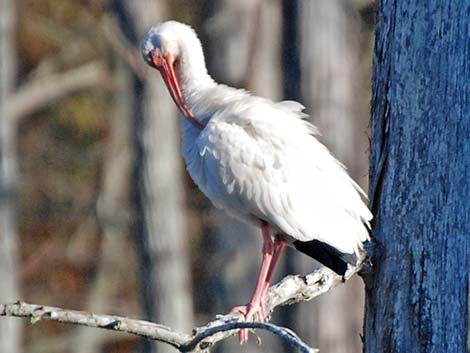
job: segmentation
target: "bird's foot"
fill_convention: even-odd
[[[264,303],[251,303],[251,301],[248,305],[236,306],[230,311],[233,313],[241,313],[244,317],[244,321],[249,322],[253,321],[253,318],[257,319],[260,322],[265,322],[266,318],[266,312],[265,308]],[[249,330],[247,329],[241,329],[239,333],[239,338],[240,344],[247,343]]]

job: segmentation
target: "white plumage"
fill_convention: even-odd
[[[304,119],[303,106],[297,102],[289,101],[275,103],[267,99],[253,96],[248,92],[215,83],[207,72],[200,43],[192,28],[177,22],[171,21],[152,28],[142,42],[142,52],[145,59],[150,65],[160,70],[174,100],[184,115],[182,119],[183,141],[183,153],[188,172],[202,191],[217,206],[240,219],[257,224],[263,221],[269,225],[273,236],[278,235],[289,244],[298,241],[305,242],[316,240],[329,245],[340,253],[356,254],[369,237],[367,228],[372,216],[360,195],[362,191],[348,175],[343,167],[316,138],[317,129]]]
[[[211,116],[202,132],[183,119],[183,152],[188,171],[196,183],[215,205],[246,221],[264,220],[281,233],[301,241],[317,239],[330,245],[344,253],[355,253],[368,238],[368,232],[364,225],[371,218],[371,214],[360,198],[357,186],[323,145],[314,137],[315,127],[302,119],[301,104],[272,103],[268,100],[250,96],[246,93],[234,91],[235,98],[222,109],[204,113]],[[197,97],[205,102],[215,95],[210,91]],[[216,87],[213,90],[223,90],[225,95],[230,94],[232,89]]]

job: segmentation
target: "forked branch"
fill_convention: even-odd
[[[233,313],[225,315],[220,315],[214,320],[205,325],[193,330],[193,335],[176,331],[166,326],[150,322],[109,315],[96,314],[88,312],[64,309],[20,302],[10,304],[0,305],[0,316],[28,317],[34,323],[43,320],[47,320],[59,322],[106,329],[124,332],[169,344],[182,352],[200,352],[208,349],[217,342],[235,334],[242,328],[259,329],[267,330],[286,340],[302,352],[313,353],[318,351],[308,346],[289,330],[269,323],[243,322],[241,314]],[[286,277],[269,289],[266,302],[266,309],[271,313],[277,306],[290,304],[301,301],[307,301],[328,291],[361,270],[362,266],[348,269],[344,279],[338,276],[328,269],[323,267],[307,275],[291,275]]]

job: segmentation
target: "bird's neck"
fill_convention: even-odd
[[[201,113],[198,108],[200,97],[205,96],[208,91],[217,86],[217,84],[208,73],[205,64],[204,56],[201,47],[183,50],[182,51],[180,58],[179,66],[177,70],[178,80],[182,90],[186,103],[194,115]]]
[[[199,123],[204,126],[216,111],[222,109],[233,102],[244,98],[250,94],[245,91],[236,89],[216,83],[208,73],[205,64],[202,48],[198,40],[190,45],[186,44],[181,51],[178,66],[176,69],[178,82],[181,88],[185,102],[192,114]],[[192,128],[195,126],[189,119],[185,119],[184,123]]]

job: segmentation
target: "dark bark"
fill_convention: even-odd
[[[300,36],[299,11],[300,5],[299,1],[286,0],[282,0],[282,16],[283,20],[282,31],[282,42],[281,61],[283,89],[283,98],[286,100],[294,100],[302,103],[301,88],[300,57]],[[310,334],[308,338],[310,343],[315,341],[311,335],[314,330],[316,316],[312,307],[308,311],[304,308],[300,308],[297,306],[287,306],[280,309],[280,316],[283,325],[291,328],[296,331],[306,331]],[[284,268],[281,270],[288,274],[295,273],[305,259],[296,251],[294,252],[286,251],[284,255]],[[308,312],[306,317],[302,322],[298,319],[303,316],[300,314],[302,310]],[[290,347],[284,343],[283,348],[286,352],[290,352]],[[312,265],[311,260],[308,265]]]
[[[376,216],[374,234],[377,244],[373,260],[374,272],[367,280],[365,331],[365,352],[443,352],[464,353],[467,349],[470,236],[470,80],[470,3],[464,0],[454,1],[399,2],[384,0],[379,5],[376,29],[372,109],[372,128],[370,201]]]
[[[136,242],[139,259],[139,270],[141,278],[141,288],[143,312],[143,316],[145,320],[155,320],[154,314],[155,310],[154,285],[153,278],[151,274],[152,264],[151,254],[149,253],[148,236],[145,226],[144,215],[144,208],[145,202],[144,197],[143,184],[144,148],[142,143],[140,134],[143,129],[143,111],[141,103],[144,87],[143,82],[136,77],[133,77],[133,89],[134,93],[132,99],[133,130],[134,156],[134,171],[133,179],[136,179],[133,198],[136,210],[134,223],[135,223]],[[120,0],[114,0],[112,4],[121,30],[129,42],[136,43],[138,40],[133,20],[124,2]],[[143,350],[147,351],[148,347]]]

